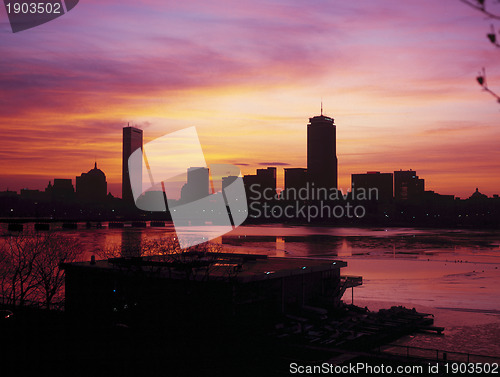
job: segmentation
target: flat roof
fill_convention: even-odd
[[[76,262],[62,265],[66,270],[81,269],[90,269],[108,271],[133,273],[138,272],[150,272],[159,277],[175,279],[186,279],[186,268],[191,268],[190,280],[221,280],[232,279],[243,283],[280,278],[297,275],[305,275],[315,272],[336,270],[348,266],[345,261],[337,260],[298,258],[268,257],[264,255],[224,253],[184,253],[160,257],[156,256],[131,258],[114,258],[103,260],[98,260],[94,263],[88,262]]]

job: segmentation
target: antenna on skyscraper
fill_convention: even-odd
[[[321,116],[323,116],[323,102],[321,98]]]

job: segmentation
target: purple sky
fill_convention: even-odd
[[[486,67],[490,88],[500,92],[500,51],[485,39],[491,21],[457,0],[431,1],[252,1],[81,1],[71,12],[40,27],[12,34],[4,7],[0,7],[0,124],[2,135],[0,189],[43,188],[53,178],[72,178],[93,167],[94,158],[106,173],[112,194],[120,195],[121,167],[121,128],[129,122],[144,129],[147,140],[193,125],[197,126],[207,163],[238,163],[246,175],[267,164],[306,167],[306,118],[318,114],[322,98],[326,114],[336,118],[341,189],[350,186],[350,173],[414,169],[426,180],[426,188],[445,194],[470,195],[476,187],[488,195],[500,192],[499,105],[474,82],[480,67]]]

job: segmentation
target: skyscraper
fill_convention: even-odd
[[[128,165],[128,160],[131,154],[137,149],[142,148],[143,144],[143,131],[137,128],[128,126],[123,128],[123,144],[122,167],[122,199],[126,202],[132,204],[134,203],[134,201],[130,183],[130,179]],[[142,173],[137,175],[142,177]]]
[[[310,118],[307,127],[307,169],[309,181],[317,187],[323,187],[328,189],[333,188],[337,188],[338,164],[336,152],[336,127],[334,123],[334,119],[323,115],[321,110],[321,115]]]

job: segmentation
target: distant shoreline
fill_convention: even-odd
[[[441,226],[421,224],[395,223],[390,224],[370,223],[363,222],[359,224],[349,223],[320,223],[286,222],[252,222],[242,224],[243,227],[262,227],[274,226],[297,227],[334,228],[354,228],[367,229],[380,228],[380,230],[399,228],[424,229],[453,230],[478,230],[491,231],[500,230],[500,226],[494,226],[488,227],[484,226],[462,225],[449,225]],[[157,221],[162,221],[173,226],[173,222],[169,220],[153,218],[144,219],[138,218],[97,220],[67,219],[33,218],[0,218],[0,224],[15,224],[46,223],[53,224],[57,223],[96,224],[115,223],[121,223],[131,225],[132,222],[142,222],[147,223]],[[214,226],[207,224],[206,227]]]

